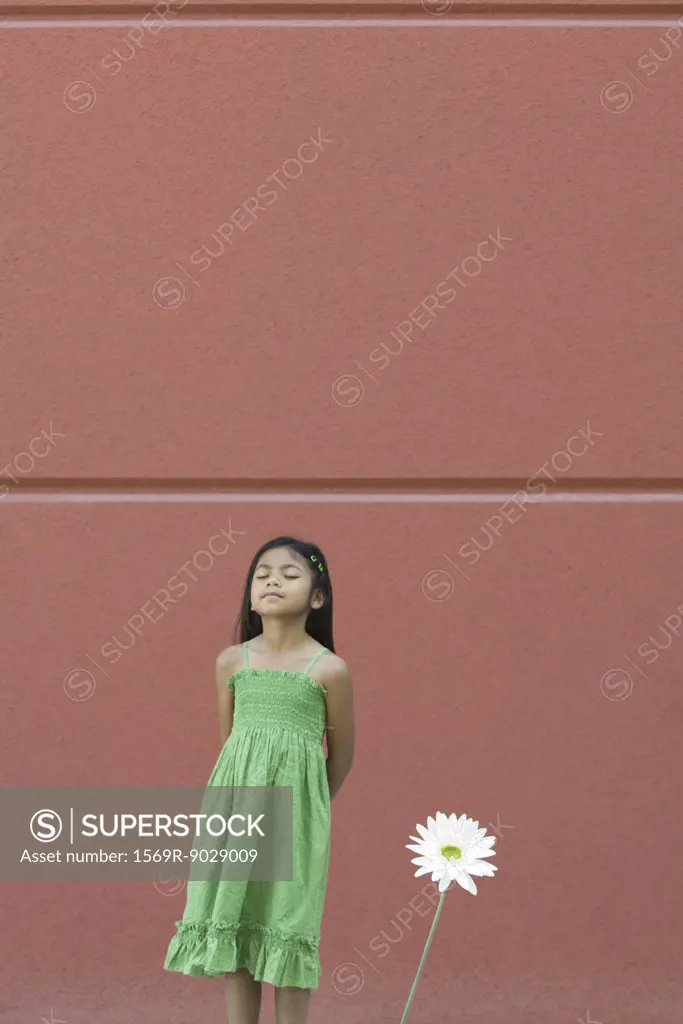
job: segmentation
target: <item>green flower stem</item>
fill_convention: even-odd
[[[425,946],[423,953],[408,999],[400,1024],[405,1024],[421,974],[443,905],[447,889],[440,893],[440,898],[435,915]]]

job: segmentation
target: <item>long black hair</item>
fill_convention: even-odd
[[[289,536],[279,536],[264,543],[255,554],[250,565],[245,583],[241,608],[235,627],[235,643],[243,643],[262,633],[262,620],[260,615],[251,609],[251,589],[254,573],[261,557],[267,550],[284,547],[291,549],[303,557],[310,566],[314,574],[311,584],[311,594],[318,589],[323,590],[324,602],[320,608],[310,610],[305,625],[307,633],[330,651],[335,652],[333,637],[333,601],[332,588],[327,559],[321,549],[313,543]],[[317,567],[323,565],[322,571]]]

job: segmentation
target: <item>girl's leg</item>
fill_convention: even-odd
[[[261,982],[255,980],[244,967],[234,972],[225,975],[225,1002],[228,1018],[228,1024],[258,1024],[261,1005],[261,994],[262,986]]]
[[[311,993],[310,989],[290,987],[275,987],[275,998],[276,1024],[306,1024]]]

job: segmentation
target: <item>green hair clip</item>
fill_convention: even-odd
[[[324,566],[322,562],[318,562],[317,558],[315,555],[311,555],[310,557],[313,562],[317,564],[319,571],[324,572]]]

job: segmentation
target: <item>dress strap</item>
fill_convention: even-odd
[[[246,641],[242,643],[242,645],[244,660],[244,668],[249,668],[248,657],[248,651]]]
[[[322,647],[316,654],[311,661],[305,670],[304,674],[308,675],[310,670],[318,659],[324,654],[327,653],[328,648]]]

